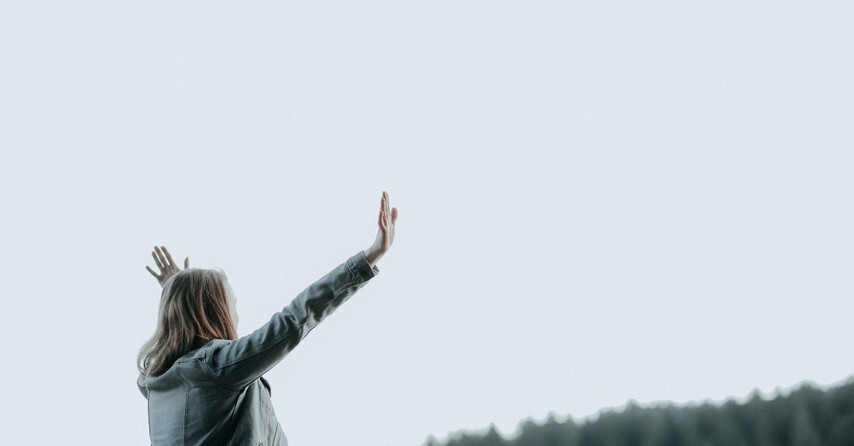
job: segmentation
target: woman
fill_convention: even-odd
[[[149,431],[152,445],[288,445],[272,407],[269,383],[262,377],[302,340],[315,326],[380,272],[375,264],[389,249],[394,239],[397,209],[389,207],[389,195],[383,191],[378,221],[379,227],[375,241],[368,249],[358,252],[307,288],[267,323],[247,336],[237,338],[236,331],[238,320],[235,297],[222,270],[189,268],[189,258],[184,259],[184,270],[180,270],[165,247],[156,247],[152,255],[160,273],[145,267],[163,287],[156,330],[151,339],[141,348],[138,359],[140,375],[136,384],[148,401]]]

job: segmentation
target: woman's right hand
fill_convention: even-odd
[[[378,219],[378,230],[376,238],[374,242],[365,252],[366,258],[372,268],[377,262],[390,248],[394,241],[395,229],[395,225],[398,215],[397,208],[390,208],[388,192],[383,191]]]
[[[174,262],[170,254],[164,245],[160,247],[155,246],[152,252],[152,256],[160,272],[160,274],[155,273],[148,265],[146,268],[158,281],[161,286],[162,287],[169,278],[181,270]],[[189,258],[187,257],[184,262],[184,269],[189,268]]]

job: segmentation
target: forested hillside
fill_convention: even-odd
[[[854,377],[845,384],[825,391],[806,384],[784,396],[779,395],[769,400],[763,399],[756,391],[744,404],[730,400],[721,405],[678,406],[674,405],[643,407],[631,403],[618,411],[603,411],[597,418],[576,424],[570,416],[566,422],[558,422],[552,417],[542,424],[529,421],[521,424],[514,438],[504,438],[492,426],[486,434],[456,433],[444,444],[432,437],[428,438],[425,446],[693,446],[854,446]]]

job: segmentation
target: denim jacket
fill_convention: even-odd
[[[152,445],[242,445],[287,446],[287,441],[272,407],[270,385],[262,376],[280,361],[320,322],[380,272],[378,268],[370,266],[364,253],[360,251],[335,268],[296,296],[294,300],[253,333],[235,340],[214,340],[176,360],[170,368],[159,376],[140,375],[137,381],[138,388],[148,401],[149,433]]]

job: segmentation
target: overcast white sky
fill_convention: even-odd
[[[303,344],[268,374],[275,408],[291,445],[420,445],[428,436],[495,425],[507,436],[528,416],[541,422],[550,411],[582,418],[633,399],[642,404],[745,397],[756,387],[767,394],[808,380],[827,387],[854,374],[851,316],[854,312],[854,13],[853,2],[391,1],[179,2],[1,2],[0,7],[0,268],[5,289],[0,316],[0,433],[9,444],[148,444],[145,400],[136,390],[135,354],[154,329],[160,287],[145,270],[153,244],[164,244],[194,266],[224,268],[237,295],[241,336],[257,328],[309,284],[374,240],[380,195],[385,189],[400,212],[395,246],[379,265],[380,274],[307,337]]]

